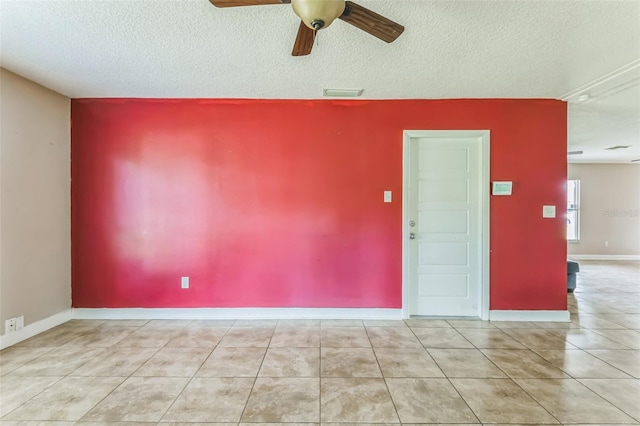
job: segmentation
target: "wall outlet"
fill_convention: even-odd
[[[189,277],[181,277],[181,288],[184,289],[188,289],[190,284],[189,283]]]
[[[16,321],[16,317],[8,319],[5,322],[5,334],[10,333],[8,332],[13,332],[15,331]]]
[[[16,317],[15,330],[18,331],[22,330],[24,327],[24,316],[18,316],[20,317]]]

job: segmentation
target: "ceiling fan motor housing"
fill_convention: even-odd
[[[317,30],[330,26],[334,20],[342,15],[346,7],[345,0],[291,0],[292,7],[297,16],[299,16],[306,26],[312,29]]]

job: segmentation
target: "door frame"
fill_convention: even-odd
[[[408,188],[410,171],[409,160],[410,145],[413,138],[456,138],[479,137],[481,145],[481,157],[482,168],[480,185],[482,189],[481,200],[481,257],[480,261],[481,275],[481,288],[478,314],[481,320],[489,320],[490,290],[489,260],[490,256],[490,167],[490,130],[404,130],[403,135],[403,180],[402,211],[402,314],[405,319],[409,318],[409,237],[409,228],[408,224],[409,218],[409,192]]]

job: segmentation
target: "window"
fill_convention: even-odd
[[[580,206],[579,202],[580,196],[580,180],[567,180],[567,241],[579,241],[579,214]]]

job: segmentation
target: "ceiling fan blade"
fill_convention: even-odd
[[[208,0],[215,6],[221,8],[229,7],[250,6],[262,5],[277,4],[286,4],[290,3],[290,0]]]
[[[388,43],[392,42],[400,36],[404,30],[403,26],[388,19],[370,10],[356,4],[350,1],[345,1],[346,5],[345,10],[340,19]]]
[[[315,31],[308,27],[301,21],[299,29],[297,35],[292,53],[293,56],[303,56],[308,55],[311,53],[313,45],[315,38]]]

